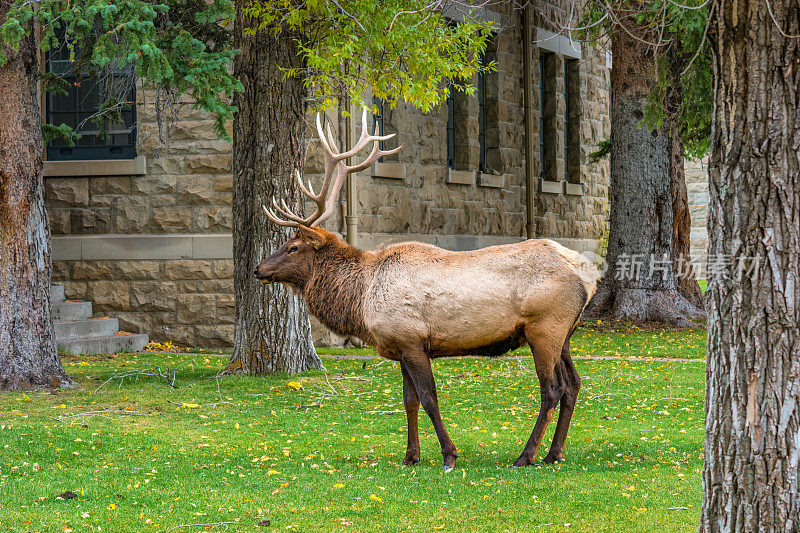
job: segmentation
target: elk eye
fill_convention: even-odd
[[[294,252],[298,250],[298,246],[296,245],[292,245],[294,246],[291,246],[288,252],[290,253]]]

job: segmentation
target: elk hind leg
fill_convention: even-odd
[[[523,467],[533,463],[549,422],[552,418],[555,409],[563,394],[563,384],[556,370],[560,357],[560,349],[548,338],[536,335],[526,326],[526,337],[532,349],[537,376],[540,384],[541,404],[539,413],[531,435],[522,453],[514,463],[512,467]]]
[[[543,463],[553,463],[563,459],[564,450],[567,434],[580,388],[581,380],[572,362],[569,350],[571,334],[567,338],[562,349],[560,361],[557,368],[559,374],[564,383],[563,388],[563,394],[560,401],[559,415],[552,444],[547,456],[543,459]]]

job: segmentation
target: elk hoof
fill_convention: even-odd
[[[405,466],[410,466],[419,463],[420,459],[420,455],[419,451],[414,451],[408,450],[402,464]]]
[[[522,455],[512,464],[511,468],[522,468],[528,466],[532,464],[532,460],[531,460],[524,455]]]
[[[442,471],[446,473],[454,470],[454,466],[450,466],[446,465],[442,467]]]
[[[557,463],[565,461],[564,460],[563,456],[559,456],[553,455],[548,454],[543,460],[542,462],[545,464],[550,464]]]

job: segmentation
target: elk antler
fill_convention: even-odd
[[[279,205],[275,198],[272,199],[273,209],[262,206],[268,218],[277,224],[284,226],[297,227],[301,225],[309,227],[317,226],[332,215],[341,189],[348,174],[362,170],[373,164],[378,158],[398,152],[404,146],[401,145],[391,150],[381,150],[379,142],[392,138],[395,134],[381,136],[369,133],[367,122],[367,110],[364,106],[362,116],[362,132],[358,141],[349,151],[338,153],[328,124],[325,132],[321,123],[320,112],[316,116],[316,125],[319,138],[325,152],[324,178],[319,193],[315,193],[309,180],[308,187],[303,184],[299,171],[295,169],[295,178],[302,192],[316,203],[316,212],[306,218],[302,218],[293,213],[283,199]],[[371,153],[361,162],[353,165],[345,165],[345,160],[358,154],[370,142],[374,143]],[[376,124],[375,133],[378,129]]]

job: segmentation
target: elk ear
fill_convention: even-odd
[[[298,235],[304,243],[306,243],[318,250],[325,244],[325,237],[318,232],[314,228],[300,225],[298,227]]]

